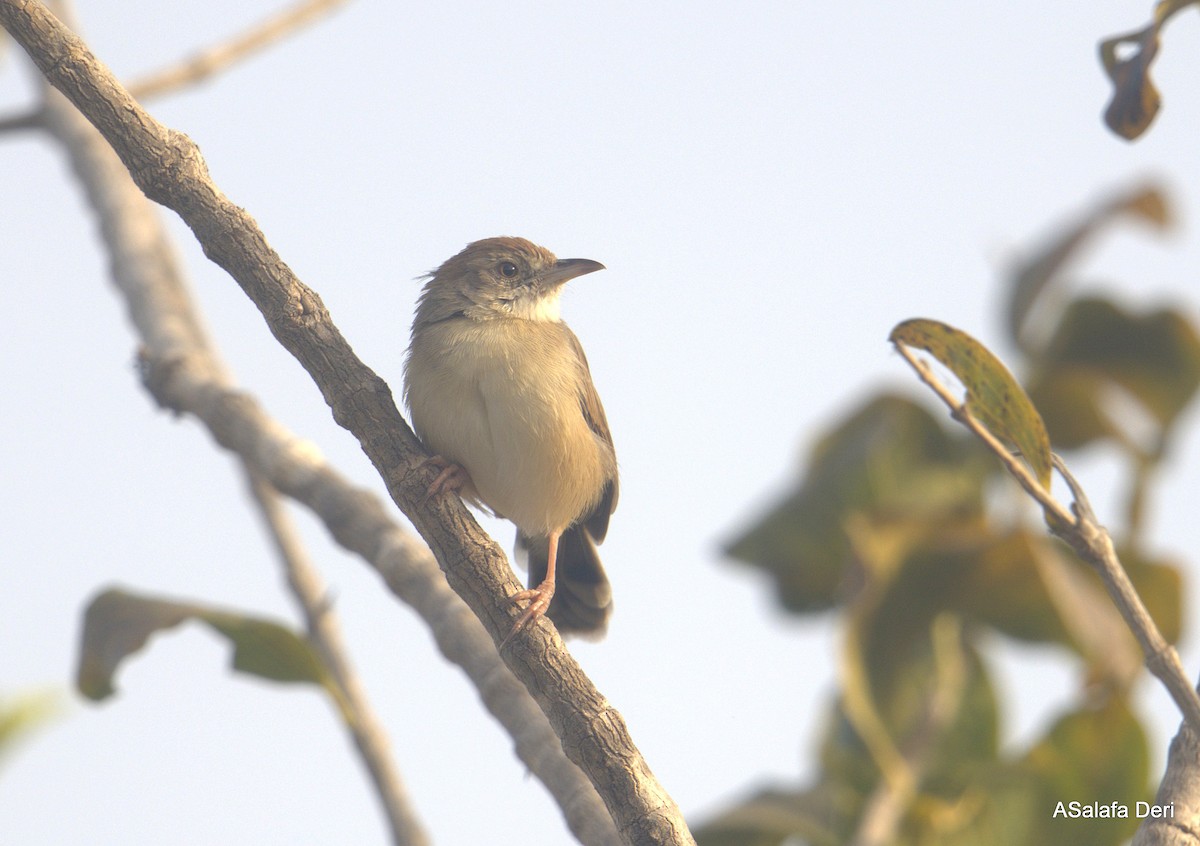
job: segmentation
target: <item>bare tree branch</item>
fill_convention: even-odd
[[[1164,638],[1137,593],[1119,560],[1107,531],[1097,521],[1081,489],[1060,458],[1054,457],[1055,466],[1072,491],[1074,503],[1070,511],[1055,499],[1037,480],[1026,465],[1008,450],[933,373],[930,367],[901,342],[894,346],[919,376],[951,410],[952,416],[982,440],[1023,488],[1042,506],[1050,530],[1074,549],[1079,556],[1096,570],[1125,621],[1141,646],[1148,669],[1163,683],[1193,730],[1200,733],[1200,697],[1188,679],[1176,651]]]
[[[521,590],[500,549],[485,535],[457,497],[439,497],[425,504],[423,496],[433,474],[423,463],[426,455],[397,410],[387,385],[358,359],[332,322],[318,295],[303,285],[267,243],[254,221],[220,192],[209,178],[197,148],[187,137],[161,126],[138,105],[80,41],[35,0],[0,0],[0,20],[52,83],[99,128],[147,196],[175,210],[192,229],[208,256],[230,273],[263,314],[272,333],[298,359],[319,386],[337,421],[354,433],[384,479],[391,495],[428,541],[451,584],[483,622],[495,643],[508,633],[517,611],[502,599]],[[562,746],[596,786],[626,843],[693,843],[679,809],[654,777],[634,745],[620,715],[595,688],[563,646],[551,624],[540,623],[518,637],[505,652],[505,661],[530,691],[562,739]]]
[[[260,51],[345,4],[348,0],[307,0],[268,17],[250,29],[226,41],[199,51],[181,62],[129,83],[127,87],[130,94],[141,101],[198,84],[234,64]]]
[[[1200,740],[1188,724],[1183,723],[1171,744],[1166,772],[1154,799],[1154,804],[1160,807],[1171,807],[1172,817],[1146,818],[1139,828],[1130,846],[1197,846],[1200,842],[1200,770],[1196,769],[1200,757]]]
[[[428,846],[429,838],[413,810],[400,776],[393,763],[390,742],[347,658],[336,616],[326,600],[325,588],[275,490],[268,482],[246,466],[246,475],[250,490],[271,536],[284,567],[288,584],[305,618],[308,637],[342,693],[345,722],[384,808],[396,846]]]
[[[140,358],[147,386],[162,406],[199,417],[222,445],[235,451],[254,472],[264,475],[273,486],[312,509],[341,544],[370,562],[397,596],[414,607],[430,625],[441,652],[469,675],[487,707],[514,738],[518,756],[555,796],[573,833],[584,843],[605,846],[617,841],[614,825],[589,782],[563,754],[557,737],[522,685],[501,662],[482,626],[450,589],[428,549],[395,524],[371,493],[354,488],[323,461],[318,450],[267,416],[252,397],[234,389],[196,317],[173,252],[157,215],[108,144],[80,113],[53,90],[46,101],[51,133],[60,139],[98,217],[112,264],[112,277],[122,294],[143,344]]]

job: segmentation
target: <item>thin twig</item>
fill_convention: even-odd
[[[1147,667],[1166,687],[1190,726],[1200,734],[1200,696],[1189,681],[1176,651],[1161,634],[1120,562],[1108,532],[1097,521],[1077,482],[1057,456],[1054,464],[1072,491],[1075,501],[1070,511],[1057,501],[1040,483],[1025,464],[1005,447],[933,373],[930,367],[901,342],[893,345],[924,382],[934,391],[951,410],[951,415],[982,440],[1023,488],[1042,506],[1049,530],[1071,546],[1079,556],[1096,570],[1126,623],[1141,646]]]
[[[1069,470],[1061,457],[1052,452],[1051,457],[1054,468],[1059,472],[1071,492],[1073,502],[1072,509],[1078,521],[1086,521],[1098,524],[1098,518],[1082,486]]]
[[[234,64],[266,48],[304,26],[344,5],[348,0],[306,0],[290,8],[270,16],[245,32],[218,44],[196,52],[189,58],[130,83],[126,88],[136,99],[145,100],[184,88],[201,82]]]
[[[390,742],[347,658],[336,614],[326,601],[325,588],[279,498],[277,491],[259,475],[244,465],[252,497],[258,507],[284,567],[288,584],[305,618],[308,637],[341,691],[345,722],[385,811],[396,846],[424,846],[431,841],[414,813],[402,781],[393,763]]]

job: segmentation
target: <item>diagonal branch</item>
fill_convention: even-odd
[[[397,410],[387,385],[354,354],[316,293],[302,284],[274,251],[249,215],[227,199],[211,181],[197,148],[186,136],[162,126],[146,113],[84,45],[36,0],[0,0],[0,20],[51,82],[71,100],[105,136],[146,195],[176,211],[196,235],[207,256],[230,273],[262,313],[272,333],[312,376],[339,424],[352,431],[384,480],[392,497],[428,541],[454,590],[467,601],[497,643],[511,627],[515,610],[502,600],[520,589],[500,549],[485,535],[458,498],[441,496],[426,504],[423,496],[433,474],[423,463],[427,456]],[[527,687],[556,730],[569,757],[582,768],[601,795],[625,842],[644,844],[693,843],[678,807],[658,782],[634,745],[622,718],[583,673],[549,623],[541,623],[506,648],[505,662]]]
[[[607,846],[617,839],[611,820],[583,773],[563,755],[557,736],[525,690],[501,662],[483,628],[450,589],[427,548],[392,521],[372,493],[354,487],[325,463],[318,451],[269,417],[250,395],[235,390],[199,322],[160,218],[135,185],[109,145],[75,108],[50,89],[44,105],[50,133],[60,140],[99,220],[104,243],[110,257],[113,282],[120,290],[142,343],[140,362],[147,387],[163,407],[198,417],[221,445],[235,452],[251,472],[261,475],[275,488],[310,508],[342,546],[357,554],[378,571],[394,594],[414,607],[430,626],[440,651],[468,674],[488,708],[514,739],[518,756],[555,796],[573,833],[586,845]]]
[[[1037,480],[1024,462],[1010,452],[933,373],[929,366],[902,343],[895,343],[896,348],[918,375],[950,409],[953,416],[984,442],[1016,480],[1042,507],[1051,532],[1068,544],[1079,556],[1096,570],[1125,621],[1142,648],[1147,668],[1163,683],[1194,732],[1200,732],[1200,697],[1188,679],[1176,651],[1161,634],[1120,562],[1108,533],[1096,520],[1074,477],[1067,471],[1064,463],[1055,455],[1054,464],[1072,491],[1075,501],[1070,511],[1057,501]]]
[[[239,61],[249,57],[345,4],[348,0],[306,0],[292,7],[270,16],[244,32],[221,43],[199,51],[183,61],[131,82],[127,87],[130,94],[141,101],[198,84]]]

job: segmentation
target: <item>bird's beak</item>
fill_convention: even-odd
[[[541,281],[545,289],[553,289],[576,277],[597,271],[605,269],[604,264],[588,259],[573,258],[557,260],[555,265],[541,275]]]

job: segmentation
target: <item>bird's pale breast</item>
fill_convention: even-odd
[[[514,522],[527,535],[545,535],[561,529],[590,512],[617,471],[612,447],[591,430],[580,408],[580,384],[587,377],[585,366],[575,355],[563,323],[514,319],[472,320],[456,319],[426,327],[414,342],[407,368],[407,399],[418,434],[431,450],[467,469],[479,499],[492,510]]]

